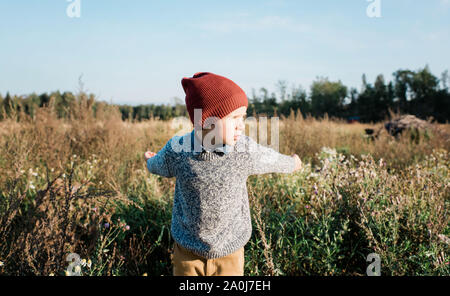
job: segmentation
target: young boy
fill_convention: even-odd
[[[302,162],[296,154],[290,156],[281,154],[272,149],[259,144],[245,135],[245,126],[244,121],[248,104],[247,96],[239,86],[227,78],[208,72],[198,72],[191,78],[183,78],[181,82],[186,95],[186,106],[195,130],[182,136],[174,136],[157,154],[147,151],[145,155],[148,170],[152,173],[171,178],[176,176],[176,182],[172,216],[171,233],[174,239],[174,250],[172,259],[173,275],[244,275],[244,247],[250,238],[252,230],[246,181],[249,175],[271,173],[291,173],[301,168]],[[214,128],[207,130],[202,128],[214,124]]]

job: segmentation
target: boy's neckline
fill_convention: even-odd
[[[192,146],[191,144],[192,151],[194,155],[200,154],[204,152],[207,153],[212,153],[214,154],[216,152],[220,153],[217,155],[221,156],[228,153],[233,151],[235,147],[224,143],[219,146],[215,146],[211,149],[207,148],[203,146],[201,141],[197,138],[195,131],[195,127],[191,133],[191,140]],[[199,150],[196,150],[196,146],[198,147]]]

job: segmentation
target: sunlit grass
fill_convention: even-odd
[[[293,114],[287,118],[282,118],[280,128],[280,152],[286,154],[298,153],[306,166],[294,174],[272,174],[250,177],[247,181],[252,212],[253,236],[245,248],[245,275],[365,275],[367,265],[366,258],[369,253],[378,253],[381,257],[382,275],[449,275],[449,183],[449,125],[439,125],[437,131],[412,142],[408,132],[396,140],[384,133],[375,141],[367,140],[363,129],[375,127],[367,124],[352,124],[326,119],[302,118]],[[175,181],[150,174],[146,169],[143,153],[148,150],[157,152],[180,128],[170,122],[151,120],[139,123],[123,122],[117,110],[104,106],[95,117],[86,107],[81,93],[79,104],[72,107],[71,119],[58,119],[51,109],[39,109],[34,119],[19,115],[20,120],[10,119],[0,122],[0,274],[15,275],[65,275],[69,264],[66,259],[70,253],[78,253],[83,260],[79,268],[82,275],[172,275],[170,223]]]

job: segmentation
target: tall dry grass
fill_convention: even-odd
[[[280,138],[281,151],[285,153],[294,152],[306,159],[314,164],[318,164],[315,154],[320,152],[322,147],[334,147],[338,152],[348,156],[353,155],[359,157],[364,154],[371,154],[375,160],[382,158],[387,162],[388,167],[399,169],[418,161],[422,160],[435,149],[450,150],[450,125],[440,124],[433,124],[431,129],[418,135],[410,131],[406,131],[397,139],[389,135],[383,128],[383,123],[370,124],[356,123],[349,124],[342,120],[331,120],[326,116],[320,119],[309,116],[305,118],[299,113],[291,112],[290,117],[283,117]],[[381,127],[382,131],[377,139],[373,141],[364,134],[367,127],[378,131]],[[402,114],[391,112],[386,121]]]
[[[364,129],[373,126],[362,124],[348,124],[338,120],[306,118],[292,115],[280,121],[280,152],[287,154],[298,153],[306,167],[298,174],[251,176],[248,182],[254,228],[253,236],[246,249],[246,274],[364,274],[366,264],[364,256],[371,251],[379,253],[384,263],[384,274],[444,274],[448,258],[449,219],[448,214],[449,193],[448,176],[449,126],[441,125],[436,133],[430,133],[419,137],[406,133],[396,140],[383,133],[378,140],[370,141],[364,135]],[[171,274],[171,245],[170,224],[175,180],[149,174],[142,154],[147,150],[158,151],[182,126],[157,120],[141,122],[122,122],[119,110],[108,105],[94,102],[81,92],[68,110],[70,117],[63,119],[57,117],[52,104],[38,110],[33,118],[21,113],[0,123],[0,262],[0,274],[26,275],[65,274],[67,254],[76,253],[92,262],[91,267],[83,266],[83,275],[110,275]]]

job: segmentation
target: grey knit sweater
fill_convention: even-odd
[[[173,205],[171,231],[174,240],[180,245],[196,254],[209,259],[226,256],[236,251],[245,245],[250,240],[252,229],[246,181],[249,175],[272,173],[292,173],[295,168],[295,160],[290,156],[279,153],[273,149],[259,144],[249,137],[244,135],[240,137],[229,153],[219,153],[203,150],[194,142],[194,131],[181,136],[175,136],[167,142],[163,148],[153,157],[147,160],[147,168],[151,173],[171,178],[176,176],[176,184]]]

